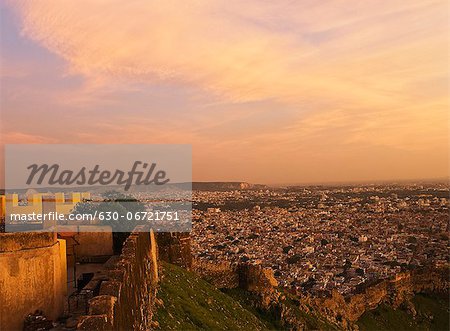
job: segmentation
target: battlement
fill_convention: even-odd
[[[49,194],[38,193],[32,194],[27,197],[26,204],[21,204],[19,198],[19,194],[8,194],[0,196],[0,217],[4,218],[9,214],[33,214],[31,213],[39,214],[53,212],[61,214],[68,214],[72,211],[76,204],[90,198],[90,192],[73,192],[67,195],[61,192]]]

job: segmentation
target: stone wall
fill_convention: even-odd
[[[56,320],[63,312],[67,291],[66,252],[65,240],[58,240],[55,233],[1,233],[0,238],[0,330],[21,330],[23,326],[23,321],[28,314],[33,313],[37,310],[41,310],[49,319]]]
[[[159,249],[159,255],[161,260],[184,268],[191,271],[192,263],[192,259],[190,239],[190,234],[185,232],[158,232],[156,235],[157,240]]]
[[[253,293],[258,299],[258,305],[262,308],[266,308],[273,302],[277,300],[279,296],[277,289],[278,284],[271,269],[265,268],[258,264],[238,263],[233,264],[227,261],[201,261],[194,258],[192,265],[192,270],[217,288],[224,289],[228,289],[239,288]]]
[[[199,275],[208,282],[217,288],[222,289],[231,289],[239,287],[239,276],[237,268],[237,264],[233,264],[227,261],[204,261],[197,259],[193,259],[192,265],[192,269],[195,273]]]
[[[89,315],[81,317],[77,328],[81,330],[152,330],[152,319],[155,308],[156,294],[158,283],[158,256],[156,240],[153,232],[144,227],[139,227],[129,237],[124,244],[122,253],[116,262],[112,264],[106,272],[106,280],[101,283],[99,295],[89,300]]]

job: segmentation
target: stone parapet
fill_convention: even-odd
[[[158,255],[156,241],[153,231],[142,228],[138,228],[128,237],[123,247],[122,254],[109,266],[106,272],[106,280],[101,283],[99,295],[89,300],[89,314],[80,318],[77,328],[81,330],[151,330],[153,314],[155,310],[156,297],[159,275]]]

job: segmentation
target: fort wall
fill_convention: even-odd
[[[84,199],[90,199],[90,192],[85,192],[81,193],[77,192],[72,192],[66,196],[64,193],[59,192],[51,195],[47,194],[38,193],[28,196],[27,203],[23,205],[19,204],[19,198],[18,194],[11,194],[1,195],[0,212],[0,217],[4,217],[10,214],[33,214],[31,213],[39,214],[51,212],[56,212],[62,214],[69,214],[76,204],[80,202]]]
[[[259,264],[239,263],[231,263],[227,261],[200,261],[194,258],[192,266],[193,271],[200,275],[204,279],[219,289],[228,289],[239,288],[253,293],[257,299],[256,305],[264,309],[268,308],[273,302],[277,301],[279,297],[279,293],[277,289],[278,283],[273,275],[273,271],[269,268],[265,268]]]
[[[190,234],[185,232],[159,232],[155,234],[157,239],[159,250],[159,255],[161,260],[166,262],[171,263],[184,268],[191,271],[192,263],[192,258],[190,240]]]
[[[222,289],[229,289],[238,288],[240,282],[236,264],[233,264],[228,261],[204,261],[194,258],[192,264],[192,269],[195,273],[199,275],[208,282],[217,288]]]
[[[0,330],[21,330],[26,316],[36,310],[40,310],[51,319],[56,319],[63,313],[64,303],[67,293],[66,248],[64,240],[58,240],[55,233],[2,233],[0,237]]]
[[[157,245],[154,233],[143,226],[133,232],[125,242],[120,256],[105,272],[106,279],[101,283],[99,295],[89,300],[89,314],[80,318],[77,328],[81,330],[147,330],[152,329],[152,319],[155,306],[159,274]]]

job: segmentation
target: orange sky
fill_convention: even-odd
[[[448,1],[418,0],[368,1],[212,1],[146,1],[28,0],[2,3],[1,78],[2,142],[8,143],[192,143],[194,180],[234,180],[264,183],[289,183],[448,177],[449,172],[448,119]]]

